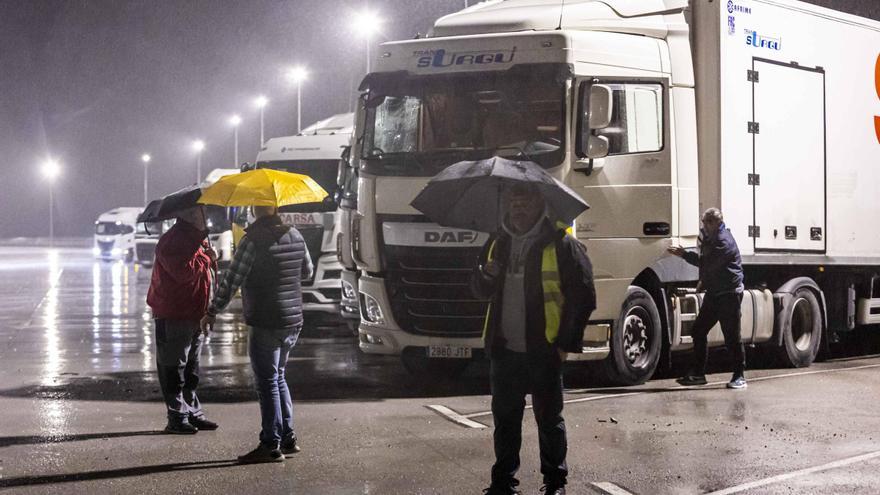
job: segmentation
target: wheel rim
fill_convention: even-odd
[[[623,345],[623,352],[629,364],[634,367],[639,367],[644,366],[648,359],[649,353],[649,329],[650,321],[648,313],[642,307],[633,307],[627,314],[624,320]]]
[[[792,342],[799,351],[807,351],[810,349],[812,340],[814,323],[814,318],[812,306],[806,298],[799,298],[794,303],[792,312],[791,331]]]

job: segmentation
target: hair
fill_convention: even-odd
[[[535,196],[540,194],[536,185],[528,183],[517,183],[507,188],[506,192],[508,197],[517,196]]]
[[[723,215],[721,211],[717,208],[712,207],[708,209],[703,213],[702,218],[704,220],[710,219],[714,220],[714,223],[719,223],[723,222]]]
[[[273,215],[278,212],[276,206],[253,206],[253,212],[256,217],[260,217]]]

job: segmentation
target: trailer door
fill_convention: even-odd
[[[753,238],[755,251],[811,252],[824,253],[826,246],[825,86],[823,69],[803,67],[794,63],[783,63],[755,58],[750,78],[753,82],[753,120],[748,127],[753,136],[753,174],[748,181],[753,185],[754,219],[750,234]]]

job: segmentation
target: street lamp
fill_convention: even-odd
[[[239,125],[241,124],[242,120],[239,115],[235,114],[230,117],[229,122],[233,128],[234,140],[234,166],[238,167],[239,163],[238,132]]]
[[[371,36],[378,31],[383,21],[378,15],[373,12],[367,11],[362,11],[354,16],[352,24],[353,29],[359,34],[364,37],[366,44],[366,73],[370,73],[371,67],[370,50]]]
[[[269,101],[267,97],[263,95],[259,95],[254,101],[255,105],[260,111],[260,141],[261,147],[265,143],[264,130],[264,114],[265,108]]]
[[[148,175],[149,163],[151,160],[151,156],[145,153],[140,157],[144,165],[144,179],[143,186],[144,200],[144,204],[147,205],[149,200],[148,199]]]
[[[308,73],[304,66],[297,66],[288,70],[287,77],[290,82],[297,85],[297,133],[301,133],[301,118],[302,96],[302,82],[307,79]]]
[[[202,153],[205,148],[205,142],[201,140],[197,140],[192,143],[192,148],[197,154],[197,179],[196,184],[198,185],[201,180],[201,161]]]
[[[41,173],[48,182],[49,184],[49,239],[50,247],[54,246],[54,183],[56,178],[61,174],[61,168],[57,161],[50,159],[41,166]]]

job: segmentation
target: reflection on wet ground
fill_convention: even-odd
[[[0,396],[86,400],[161,401],[156,374],[152,319],[145,301],[151,271],[138,265],[93,260],[87,250],[31,250],[19,253],[0,252],[7,281],[0,289],[0,336],[7,344],[0,349],[2,362]],[[488,393],[485,363],[477,363],[455,381],[432,381],[427,384],[408,375],[393,357],[364,355],[357,348],[356,338],[344,327],[316,327],[307,325],[292,355],[287,375],[298,401],[431,397]],[[203,380],[199,390],[203,401],[218,403],[255,400],[252,377],[247,358],[247,329],[240,316],[239,305],[236,301],[228,312],[221,315],[202,355]],[[48,410],[50,418],[58,415]]]

